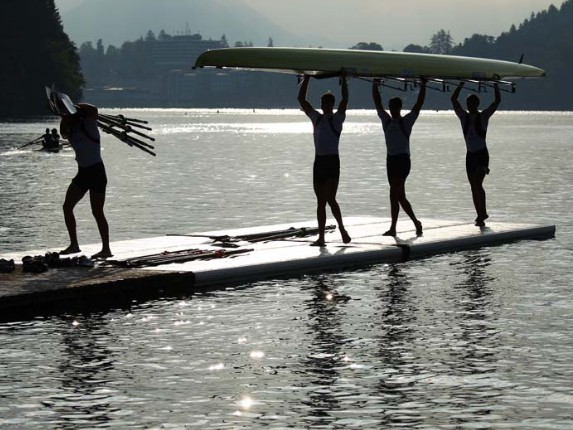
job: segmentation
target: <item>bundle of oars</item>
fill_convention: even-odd
[[[122,115],[111,115],[98,113],[98,125],[103,132],[110,134],[129,145],[134,146],[154,156],[157,155],[151,150],[155,147],[132,135],[134,134],[152,141],[156,140],[145,133],[134,128],[150,131],[153,129],[144,125],[148,123],[147,121],[131,118],[127,118]],[[56,91],[54,84],[50,87],[45,87],[46,94],[50,109],[57,115],[62,116],[75,114],[79,109],[66,94]]]
[[[154,156],[157,155],[152,150],[154,146],[138,138],[141,137],[153,141],[156,139],[139,130],[151,131],[153,129],[145,125],[149,122],[133,118],[127,118],[122,115],[110,115],[99,113],[98,118],[98,125],[102,131],[112,135],[130,146],[134,146]],[[139,136],[135,137],[133,135]]]

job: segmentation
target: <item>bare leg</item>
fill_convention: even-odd
[[[415,225],[417,235],[422,236],[422,224],[416,217],[412,207],[406,196],[405,187],[406,177],[396,176],[389,179],[390,189],[391,220],[391,226],[389,230],[382,235],[388,236],[395,236],[400,207],[400,205]]]
[[[314,183],[314,189],[317,200],[317,211],[316,209],[319,234],[317,240],[310,245],[314,246],[325,246],[325,237],[326,215],[326,187],[325,183]]]
[[[487,213],[486,204],[486,195],[485,191],[483,187],[483,182],[485,178],[485,173],[477,172],[472,175],[468,177],[470,184],[472,193],[472,197],[474,205],[477,215],[476,221],[476,225],[481,227],[485,226],[484,220],[489,217]]]
[[[336,199],[336,196],[339,183],[338,180],[329,179],[326,184],[326,190],[325,190],[327,201],[331,209],[333,215],[337,222],[343,243],[351,243],[351,238],[345,228],[344,225],[340,207]]]
[[[410,203],[407,199],[405,191],[405,184],[401,183],[398,188],[398,200],[402,208],[407,214],[413,222],[416,229],[416,234],[420,237],[422,234],[422,223],[417,219],[415,215],[412,207]]]
[[[76,220],[73,211],[78,202],[82,199],[86,192],[73,183],[72,182],[68,188],[63,206],[64,219],[70,240],[70,245],[59,253],[62,254],[71,254],[80,252],[79,244],[78,242]]]
[[[109,236],[109,228],[107,220],[104,213],[105,193],[90,191],[90,200],[92,213],[96,221],[102,242],[102,247],[101,251],[91,257],[93,258],[107,258],[113,255],[110,249]]]

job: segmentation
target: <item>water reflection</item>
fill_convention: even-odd
[[[464,253],[463,260],[454,266],[460,272],[462,281],[455,288],[456,297],[452,301],[458,308],[455,314],[458,320],[459,328],[458,343],[460,347],[453,352],[459,357],[456,362],[460,364],[459,371],[473,373],[481,373],[494,371],[492,365],[495,358],[498,341],[498,333],[492,301],[494,297],[490,285],[494,278],[488,274],[492,260],[487,250],[477,250]]]
[[[413,386],[422,372],[416,365],[415,342],[415,330],[418,310],[412,297],[412,284],[404,269],[404,264],[394,264],[388,266],[387,281],[377,288],[380,309],[377,324],[379,330],[378,349],[379,364],[382,374],[376,388],[376,395],[384,399],[384,406],[389,409],[379,417],[381,425],[389,426],[398,425],[414,425],[420,422],[419,413],[412,409],[407,413],[392,413],[403,405],[416,400],[417,391]]]
[[[345,354],[344,350],[346,343],[345,338],[342,333],[342,324],[344,313],[340,307],[349,300],[349,297],[339,293],[332,284],[332,277],[320,276],[312,283],[311,296],[304,304],[308,312],[308,335],[312,338],[310,346],[311,351],[301,364],[306,374],[305,379],[311,386],[307,398],[300,402],[309,407],[309,417],[302,418],[314,426],[326,426],[332,424],[333,418],[331,412],[341,408],[340,400],[336,394],[335,385],[340,376],[340,371]]]
[[[502,395],[498,387],[502,382],[497,379],[498,348],[500,344],[498,323],[495,318],[494,305],[494,296],[491,285],[494,279],[489,273],[491,268],[492,260],[487,250],[465,251],[461,261],[452,265],[459,273],[460,282],[453,287],[451,301],[454,307],[454,322],[449,348],[450,382],[451,390],[458,397],[458,406],[473,411],[463,416],[455,416],[451,418],[453,424],[463,426],[497,413],[500,409],[495,399]]]
[[[109,382],[115,380],[118,375],[113,375],[115,358],[106,341],[111,338],[105,319],[97,315],[91,316],[71,321],[64,319],[65,327],[61,336],[63,348],[62,352],[63,356],[58,368],[60,372],[61,395],[55,395],[43,402],[44,406],[57,414],[58,429],[77,429],[79,424],[93,426],[104,426],[113,420],[110,414],[120,410],[117,405],[112,405],[111,396],[112,391],[108,387]]]

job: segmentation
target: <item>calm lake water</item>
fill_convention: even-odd
[[[555,240],[527,241],[402,263],[229,286],[213,292],[134,304],[132,309],[85,315],[63,315],[0,325],[0,429],[201,429],[302,428],[531,429],[573,429],[573,191],[573,112],[499,112],[492,118],[488,136],[492,171],[485,181],[491,221],[519,221],[558,226]],[[310,122],[296,110],[122,110],[123,114],[148,120],[155,130],[157,158],[105,136],[103,154],[109,177],[107,212],[113,241],[166,234],[314,220],[315,206],[311,182],[313,151]],[[0,124],[0,254],[68,245],[61,210],[65,190],[76,169],[72,151],[55,154],[13,149],[57,125],[56,119]],[[465,151],[459,125],[452,112],[423,111],[412,133],[413,171],[407,183],[408,195],[419,218],[445,218],[471,222],[475,218],[464,166]],[[339,200],[344,215],[389,216],[384,147],[380,123],[373,111],[349,111],[341,142],[342,173]],[[79,205],[77,215],[81,244],[99,241],[87,200]]]

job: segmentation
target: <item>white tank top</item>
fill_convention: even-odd
[[[98,163],[102,162],[100,139],[100,135],[96,119],[85,118],[76,125],[72,126],[71,133],[69,138],[71,145],[75,152],[77,164],[81,167],[88,167]]]
[[[339,142],[345,118],[345,114],[337,111],[337,112],[331,115],[320,114],[319,112],[315,110],[309,115],[313,125],[314,131],[313,133],[315,149],[315,154],[320,156],[327,155],[339,155]]]

